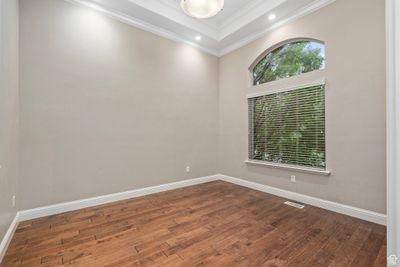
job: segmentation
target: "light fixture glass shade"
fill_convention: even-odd
[[[223,9],[224,5],[224,0],[181,0],[181,6],[187,15],[197,18],[208,18],[212,17],[216,15]]]

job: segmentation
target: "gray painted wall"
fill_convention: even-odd
[[[0,0],[0,164],[3,166],[0,170],[0,241],[1,241],[16,213],[16,208],[12,208],[12,195],[17,196],[18,178],[18,127],[19,123],[18,118],[19,109],[18,100],[18,0]]]
[[[75,6],[60,0],[21,0],[20,88],[21,94],[21,207],[25,209],[212,174],[221,173],[317,197],[379,212],[385,213],[385,69],[384,2],[379,0],[340,0],[312,14],[275,30],[258,40],[219,59],[182,44],[170,41],[102,16],[87,9]],[[251,92],[248,68],[257,56],[275,43],[294,37],[312,37],[326,42],[327,69],[292,79],[300,82],[306,77],[327,78],[327,159],[332,175],[327,177],[246,165],[244,161],[247,157],[247,105],[246,94]],[[298,183],[292,184],[289,180],[291,174],[297,175]],[[285,86],[286,81],[278,81],[270,86]],[[188,174],[184,168],[189,165],[193,171]]]
[[[217,169],[218,77],[218,58],[208,55],[181,43],[177,43],[108,18],[89,9],[76,6],[62,0],[21,0],[20,88],[21,92],[21,183],[22,209],[31,208],[181,180],[215,174]],[[186,166],[191,166],[191,172],[186,174]]]
[[[386,209],[386,198],[385,129],[385,23],[384,0],[337,0],[336,2],[294,22],[279,28],[256,41],[225,56],[220,61],[220,78],[219,125],[220,129],[219,150],[219,171],[224,174],[324,199],[384,213]],[[248,126],[246,94],[260,90],[250,87],[250,77],[248,68],[261,53],[275,44],[285,40],[300,37],[315,38],[326,42],[326,70],[310,73],[302,77],[295,77],[287,81],[278,81],[267,85],[264,89],[283,88],[289,84],[325,78],[327,82],[326,96],[327,160],[328,169],[333,173],[329,177],[248,165],[244,163],[248,153]],[[290,175],[297,175],[297,184],[290,183]]]

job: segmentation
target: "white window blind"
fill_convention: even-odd
[[[294,90],[249,98],[249,156],[250,160],[257,160],[291,165],[304,166],[325,169],[326,162],[325,143],[325,90],[324,85],[318,85]]]

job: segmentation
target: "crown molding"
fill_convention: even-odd
[[[224,21],[219,29],[220,30],[219,41],[225,38],[248,24],[253,21],[264,15],[265,15],[278,6],[286,2],[288,0],[271,0],[267,1],[263,0],[255,0],[248,4],[242,9],[232,15]]]
[[[78,6],[90,8],[99,12],[113,19],[117,20],[121,22],[152,33],[171,40],[178,42],[184,43],[214,56],[218,56],[219,54],[217,50],[208,48],[183,38],[177,34],[138,19],[128,16],[117,11],[113,10],[106,9],[102,7],[82,0],[63,0]]]
[[[180,6],[170,0],[159,1],[157,0],[148,0],[144,1],[140,0],[128,0],[128,1],[169,19],[180,24],[185,25],[199,33],[214,39],[220,41],[243,27],[249,23],[271,11],[271,10],[287,1],[288,0],[272,0],[268,1],[262,0],[254,0],[235,13],[230,16],[219,25],[211,23],[209,20],[197,20],[188,16],[183,12],[181,10]]]
[[[292,14],[291,16],[274,24],[270,27],[261,31],[253,33],[253,34],[234,43],[218,51],[218,57],[221,57],[225,55],[258,39],[272,31],[284,25],[294,21],[298,19],[314,12],[321,8],[322,8],[336,1],[337,0],[318,0]]]
[[[174,41],[184,43],[214,56],[221,57],[260,38],[275,29],[313,12],[336,1],[337,0],[317,0],[303,8],[295,12],[289,17],[283,20],[278,21],[271,26],[261,31],[252,34],[220,49],[213,49],[187,39],[176,33],[167,30],[131,16],[127,15],[115,10],[106,8],[84,0],[63,0],[76,5],[93,9],[107,16],[116,20],[163,37]],[[175,10],[171,3],[166,3],[171,0],[166,0],[164,5],[168,11]],[[144,1],[136,0],[128,0],[133,3],[140,2],[148,2],[151,3],[157,0],[148,0]],[[273,0],[275,5],[286,1],[288,0]],[[243,13],[244,19],[248,19],[254,15],[250,15]],[[263,0],[256,0],[251,4],[256,4],[260,1],[265,1]],[[239,17],[242,13],[237,13]],[[189,16],[188,19],[192,20]]]
[[[167,18],[179,24],[186,25],[190,28],[205,36],[218,40],[219,38],[219,28],[214,25],[203,20],[197,20],[190,17],[181,11],[180,7],[176,8],[174,4],[168,0],[161,1],[157,0],[145,0],[147,1],[139,0],[127,0],[130,2],[146,9],[159,15]]]

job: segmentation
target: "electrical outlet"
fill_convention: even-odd
[[[14,194],[12,197],[12,207],[15,208],[16,204],[16,197]]]
[[[190,171],[190,166],[187,166],[186,168],[186,172],[189,173]]]
[[[394,266],[398,263],[399,259],[396,255],[391,255],[387,258],[388,262],[387,260],[388,264],[388,266]]]
[[[291,181],[292,183],[296,183],[296,176],[295,175],[291,175]]]

